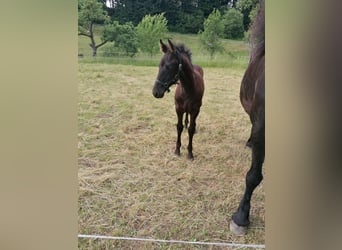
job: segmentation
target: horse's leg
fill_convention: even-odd
[[[246,146],[250,148],[252,148],[252,141],[251,143],[252,131],[253,127],[252,126],[251,133],[251,134],[249,138],[246,143]],[[251,123],[252,125],[253,123],[253,122],[251,118],[250,117]]]
[[[193,160],[193,154],[192,152],[193,148],[192,146],[193,136],[195,132],[196,128],[196,119],[199,113],[199,110],[196,111],[190,114],[190,124],[188,130],[189,137],[188,152],[188,159]]]
[[[246,143],[246,147],[252,148],[251,136],[250,136]]]
[[[259,185],[263,178],[262,171],[262,166],[264,161],[265,149],[264,126],[264,122],[261,121],[262,124],[254,124],[252,128],[251,143],[252,141],[252,162],[251,167],[246,176],[246,186],[244,195],[242,199],[236,212],[233,214],[231,223],[230,224],[230,228],[233,233],[237,235],[242,235],[247,232],[247,228],[250,223],[249,219],[250,207],[250,203],[253,191]]]
[[[183,116],[184,112],[182,110],[176,109],[177,117],[178,117],[177,130],[177,139],[175,153],[176,155],[180,156],[181,139],[181,134],[183,130]]]

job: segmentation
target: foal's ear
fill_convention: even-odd
[[[174,52],[175,49],[173,44],[169,38],[168,41],[169,47],[171,52]]]
[[[161,52],[166,53],[168,49],[166,45],[163,43],[161,39],[160,40],[160,50]]]

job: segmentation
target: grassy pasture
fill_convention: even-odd
[[[201,65],[204,67],[226,67],[240,69],[245,69],[249,58],[248,51],[248,44],[243,41],[230,40],[226,39],[221,39],[225,51],[221,54],[215,54],[214,60],[211,60],[208,52],[204,51],[201,47],[198,35],[194,34],[183,34],[168,32],[165,37],[170,39],[176,43],[183,43],[191,48],[193,55],[193,62]],[[114,57],[104,57],[104,51],[113,45],[113,43],[108,43],[98,49],[97,56],[95,59],[91,55],[91,50],[89,46],[90,41],[88,37],[82,36],[78,36],[78,53],[84,55],[84,58],[79,58],[80,62],[95,63],[100,63],[121,64],[143,66],[157,66],[160,60],[160,54],[150,56],[140,52],[133,58],[121,55],[118,55]],[[95,31],[95,41],[100,44],[101,41],[100,36],[101,26],[96,26]]]
[[[194,161],[186,160],[187,130],[183,131],[182,139],[181,158],[173,154],[176,141],[176,117],[173,98],[175,87],[161,99],[157,99],[152,96],[152,86],[157,73],[157,67],[135,66],[115,64],[98,64],[79,63],[79,133],[79,160],[79,234],[89,234],[197,241],[218,241],[257,244],[264,244],[265,224],[264,196],[263,183],[256,189],[252,200],[251,223],[248,235],[241,237],[234,237],[229,230],[230,217],[237,207],[244,189],[245,175],[250,166],[251,152],[244,146],[250,132],[250,123],[239,102],[239,88],[243,70],[227,68],[204,68],[205,82],[206,88],[201,111],[197,120],[197,130],[193,143]],[[79,239],[79,249],[209,249],[206,247],[145,242]]]

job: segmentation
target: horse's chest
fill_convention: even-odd
[[[186,112],[190,112],[195,109],[198,109],[201,105],[201,104],[196,98],[192,98],[192,97],[185,94],[183,95],[176,95],[175,97],[175,101],[176,107],[185,111]]]
[[[202,94],[198,93],[197,93],[196,89],[193,89],[190,93],[185,90],[180,83],[180,84],[177,85],[175,93],[175,101],[176,107],[177,109],[181,109],[185,112],[189,112],[189,113],[200,108],[201,104],[201,102]]]

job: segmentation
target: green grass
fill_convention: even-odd
[[[248,53],[248,44],[243,41],[238,41],[225,39],[221,39],[224,47],[224,52],[220,54],[216,54],[214,58],[211,61],[209,54],[204,51],[201,47],[198,35],[173,33],[169,33],[165,36],[176,43],[183,43],[190,48],[193,55],[193,62],[204,67],[225,67],[241,69],[246,68],[249,56]],[[98,55],[96,59],[91,56],[91,49],[89,45],[90,41],[88,37],[80,36],[78,38],[78,50],[79,54],[83,54],[84,58],[79,58],[79,62],[92,63],[100,63],[119,64],[141,66],[158,66],[162,54],[158,54],[151,57],[140,52],[133,58],[124,56],[104,57],[103,53],[108,47],[112,46],[112,43],[108,43],[98,49]],[[100,40],[100,32],[101,26],[97,26],[95,39],[99,44]]]
[[[237,207],[244,190],[245,175],[249,168],[251,159],[251,151],[244,146],[250,132],[250,122],[239,101],[239,88],[244,69],[204,67],[205,84],[206,88],[201,111],[197,120],[197,131],[193,141],[194,162],[186,159],[187,131],[183,131],[181,154],[180,158],[173,154],[176,142],[176,117],[173,98],[174,88],[160,100],[152,96],[153,83],[157,73],[158,67],[97,63],[79,63],[78,149],[79,209],[79,233],[181,240],[218,241],[257,244],[265,244],[265,217],[263,184],[256,189],[252,200],[251,225],[248,234],[242,237],[235,237],[229,230],[230,217]],[[79,239],[79,249],[209,249],[205,247],[195,247],[177,244],[161,244],[145,242]]]

